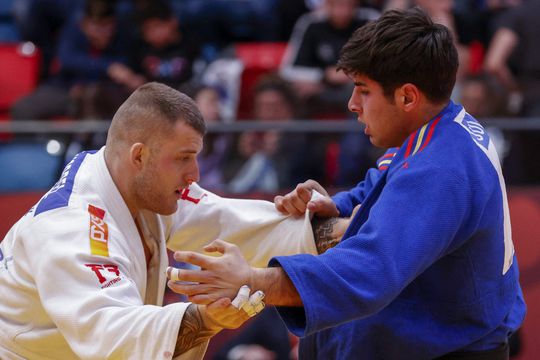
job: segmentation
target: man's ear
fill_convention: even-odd
[[[394,95],[396,104],[405,112],[409,112],[415,109],[419,106],[420,98],[421,96],[420,91],[417,86],[411,83],[407,83],[397,88]]]
[[[142,143],[135,143],[131,146],[130,151],[130,164],[138,170],[142,169],[146,157],[147,147]]]

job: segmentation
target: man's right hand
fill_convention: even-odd
[[[206,305],[198,305],[203,323],[207,330],[214,331],[218,331],[224,328],[227,329],[235,329],[242,325],[246,321],[250,318],[246,311],[237,308],[231,304],[231,300],[228,298],[222,298],[210,304]]]
[[[232,305],[230,298],[221,298],[207,305],[190,304],[184,314],[179,331],[176,345],[174,353],[174,357],[178,356],[196,346],[208,340],[224,328],[232,329],[237,328],[250,318],[247,312]]]
[[[308,209],[312,214],[316,214],[320,217],[336,217],[340,215],[335,204],[326,191],[320,184],[313,180],[309,180],[305,182],[298,184],[295,190],[283,196],[276,196],[274,202],[277,210],[285,214],[297,216],[303,215]],[[312,193],[314,189],[322,195],[322,197],[312,198]]]

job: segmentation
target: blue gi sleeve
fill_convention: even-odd
[[[278,308],[288,327],[295,335],[304,336],[345,322],[375,314],[395,299],[404,288],[424,270],[444,254],[449,245],[456,246],[454,239],[466,237],[460,231],[470,209],[471,193],[470,187],[454,172],[441,166],[415,167],[411,165],[408,169],[401,169],[389,179],[376,202],[371,208],[362,208],[354,219],[362,218],[362,211],[368,211],[369,215],[364,224],[350,224],[360,228],[337,246],[318,256],[302,254],[293,256],[272,258],[269,266],[281,266],[296,287],[304,304],[303,308]],[[363,192],[361,188],[350,192],[349,199]]]

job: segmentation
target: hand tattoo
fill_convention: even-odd
[[[312,225],[315,242],[317,249],[319,255],[338,244],[340,242],[340,238],[334,237],[334,227],[337,223],[338,219],[334,217],[328,218],[323,218],[315,216],[312,220]]]
[[[190,304],[184,314],[178,335],[174,356],[175,357],[206,341],[219,331],[214,330],[209,330],[204,323],[198,306],[194,304]]]

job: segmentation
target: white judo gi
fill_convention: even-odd
[[[309,217],[295,218],[280,215],[269,201],[225,199],[202,189],[195,184],[183,192],[178,211],[170,216],[162,216],[146,211],[141,212],[138,217],[144,239],[152,254],[148,269],[142,244],[134,221],[107,169],[102,148],[99,152],[78,154],[66,168],[57,184],[22,218],[14,225],[0,245],[0,359],[172,359],[182,317],[189,303],[175,303],[162,307],[168,261],[165,249],[201,251],[202,247],[216,238],[236,243],[253,266],[265,266],[271,256],[300,253],[316,253]],[[206,343],[192,349],[178,358],[185,359],[201,359],[206,349]]]

